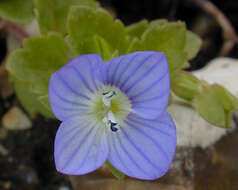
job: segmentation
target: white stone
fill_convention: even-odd
[[[168,107],[168,111],[174,119],[176,125],[177,131],[177,140],[178,146],[182,146],[199,147],[205,148],[213,144],[223,136],[233,129],[223,129],[212,125],[207,122],[187,103],[179,98],[175,97],[174,103]],[[238,60],[234,59],[226,58],[217,58],[209,63],[206,67],[198,71],[192,72],[195,76],[210,83],[217,83],[222,85],[228,89],[231,92],[238,97],[238,87],[237,83],[238,79]]]
[[[0,145],[0,155],[4,156],[8,155],[8,151],[1,143]]]
[[[212,60],[206,67],[200,70],[193,72],[194,75],[200,79],[205,80],[210,83],[216,83],[220,84],[226,88],[232,93],[238,97],[238,84],[237,86],[238,78],[238,61],[237,59],[227,58],[217,58],[213,60]]]
[[[177,142],[178,146],[200,147],[205,148],[210,145],[214,143],[218,140],[229,131],[232,129],[227,130],[227,129],[220,128],[212,125],[206,121],[201,117],[199,115],[191,106],[184,101],[178,98],[174,98],[176,99],[173,104],[169,106],[167,111],[170,113],[173,118],[176,125],[177,133]]]
[[[25,32],[31,36],[36,36],[40,35],[40,32],[39,25],[36,19],[34,19],[31,23],[24,25],[22,26],[24,27],[22,27]]]
[[[27,116],[21,109],[17,107],[13,107],[3,116],[2,121],[2,126],[7,129],[10,130],[23,130],[28,129],[32,127],[32,123],[30,119]]]
[[[70,190],[70,188],[66,186],[63,186],[58,189],[60,190]]]
[[[22,29],[24,31],[30,36],[35,36],[40,35],[40,32],[38,24],[36,19],[31,22],[31,23],[23,25],[18,25],[18,27]],[[15,34],[11,33],[10,31],[7,36],[7,47],[9,52],[13,51],[21,47],[22,47],[22,41],[17,38],[16,38]]]

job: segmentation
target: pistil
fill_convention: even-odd
[[[115,132],[118,131],[119,126],[112,111],[110,111],[112,110],[108,111],[106,115],[103,119],[103,122],[107,125],[105,126],[110,127],[111,131]],[[102,100],[104,104],[108,107],[112,106],[111,105],[111,101],[114,97],[115,95],[116,97],[116,92],[114,91],[107,91],[102,93]]]

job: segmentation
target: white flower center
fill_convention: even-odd
[[[97,119],[101,124],[111,131],[114,132],[118,131],[121,125],[122,126],[123,124],[125,119],[131,111],[131,105],[130,101],[126,95],[117,88],[113,86],[104,86],[103,88],[99,90],[96,94],[92,95],[92,102],[89,107],[90,107],[90,113],[92,113],[93,117]]]

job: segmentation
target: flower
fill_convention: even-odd
[[[115,168],[129,176],[137,178],[150,180],[158,178],[166,173],[172,161],[174,155],[176,144],[176,131],[174,123],[166,110],[168,103],[170,86],[168,65],[165,55],[160,52],[143,51],[145,52],[136,52],[116,58],[104,64],[100,56],[96,54],[83,55],[76,58],[53,74],[50,80],[49,91],[50,105],[56,117],[62,122],[56,134],[54,155],[56,167],[59,172],[72,175],[79,175],[88,173],[102,166],[107,159]]]

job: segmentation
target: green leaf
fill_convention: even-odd
[[[224,125],[228,128],[232,127],[231,126],[232,120],[232,115],[230,111],[225,111],[226,117],[226,125]]]
[[[113,53],[113,48],[108,44],[106,40],[101,37],[97,35],[93,36],[95,37],[95,40],[97,43],[99,55],[100,54],[104,60],[105,61],[110,61],[108,60],[112,59]]]
[[[195,57],[200,49],[202,42],[200,38],[195,34],[190,31],[187,31],[186,40],[186,45],[185,50],[187,53],[187,59],[190,60]]]
[[[149,23],[148,22],[147,20],[143,20],[139,22],[132,24],[126,27],[128,35],[132,38],[136,37],[136,38],[140,39],[144,32],[150,27],[160,26],[164,24],[168,24],[168,21],[165,19],[156,19],[158,20],[154,20]]]
[[[40,28],[41,34],[45,34],[50,31],[63,32],[61,33],[66,34],[67,30],[66,29],[66,23],[69,10],[72,6],[77,5],[85,5],[94,7],[98,7],[100,5],[94,0],[35,0],[35,5],[37,12],[37,17]]]
[[[209,86],[205,84],[202,84],[200,88],[200,91],[198,95],[196,95],[193,101],[194,105],[195,108],[202,117],[210,123],[217,126],[225,128],[229,126],[226,126],[226,114],[222,104],[216,94],[214,90]]]
[[[171,105],[173,102],[173,94],[170,92],[169,100],[168,105]]]
[[[41,96],[39,98],[40,103],[49,111],[47,112],[49,112],[53,113],[52,112],[50,105],[48,93],[47,95]]]
[[[148,21],[147,20],[143,20],[134,24],[132,24],[126,27],[127,32],[130,37],[135,38],[133,37],[141,38],[142,35],[148,27],[149,25]]]
[[[157,19],[152,21],[151,21],[149,25],[150,27],[159,26],[166,24],[168,24],[169,23],[167,19]]]
[[[118,20],[114,20],[110,14],[101,8],[97,8],[97,9],[84,6],[76,6],[71,8],[69,15],[68,23],[69,37],[68,41],[72,50],[74,55],[78,55],[92,53],[101,53],[98,47],[98,43],[94,36],[99,36],[113,49],[113,53],[117,49],[120,55],[125,53],[128,48],[129,44],[127,37],[127,33],[125,28],[123,24]]]
[[[16,78],[22,81],[24,81],[30,84],[32,88],[33,92],[38,93],[45,96],[48,92],[48,85],[51,74],[53,73],[61,67],[66,64],[67,60],[67,56],[68,52],[67,47],[62,36],[55,33],[53,33],[46,36],[42,36],[26,39],[23,44],[23,48],[15,51],[8,57],[6,66],[8,71]]]
[[[236,97],[232,94],[226,89],[220,85],[219,84],[215,84],[211,86],[214,88],[217,95],[219,99],[223,105],[223,106],[226,111],[237,110],[238,112],[238,98]]]
[[[115,176],[117,179],[122,180],[123,180],[125,176],[125,174],[124,174],[111,165],[109,161],[106,161],[106,165],[109,170],[110,170],[114,177]]]
[[[190,101],[197,95],[198,91],[198,89],[200,82],[196,77],[189,73],[184,71],[178,71],[180,72],[176,72],[174,76],[172,78],[171,83],[171,87],[174,93],[178,96],[186,100]]]
[[[176,70],[184,68],[186,63],[187,63],[187,56],[185,51],[186,37],[186,28],[184,24],[180,22],[174,23],[169,23],[164,20],[159,20],[158,22],[154,21],[154,24],[151,24],[149,28],[143,33],[141,41],[135,41],[133,47],[130,48],[130,52],[148,50],[156,51],[160,51],[165,53],[167,58],[170,69],[170,72],[174,72]]]
[[[31,90],[30,86],[25,83],[18,80],[15,80],[14,83],[15,91],[17,96],[21,103],[28,113],[33,114],[31,115],[37,114],[39,113],[48,118],[54,118],[54,116],[51,111],[47,110],[45,106],[41,104],[41,103],[39,100],[38,94],[33,93]]]
[[[130,39],[130,43],[127,50],[126,54],[128,54],[137,51],[134,49],[142,50],[143,48],[143,47],[142,43],[140,39],[136,37],[133,38],[129,37]]]
[[[0,0],[0,17],[1,17],[7,20],[21,24],[24,24],[29,22],[33,20],[34,16],[33,7],[34,9],[32,0]]]

